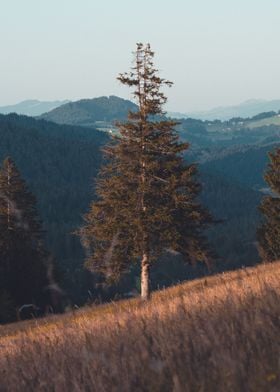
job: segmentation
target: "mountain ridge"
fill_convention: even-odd
[[[28,99],[30,100],[25,100],[13,105],[0,106],[0,114],[6,114],[15,113],[19,115],[35,116],[39,116],[45,112],[52,110],[64,104],[69,102],[68,100],[64,100],[60,101],[61,100],[51,101],[42,101],[35,99]]]
[[[202,120],[221,120],[225,121],[237,117],[246,118],[251,117],[263,112],[276,111],[277,113],[280,109],[280,100],[275,100],[251,99],[236,105],[224,106],[215,107],[215,108],[203,111],[190,111],[189,113],[169,112],[170,117],[183,118],[190,118]]]

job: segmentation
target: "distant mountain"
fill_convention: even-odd
[[[244,102],[239,105],[232,106],[226,107],[220,107],[216,108],[206,111],[200,111],[185,113],[180,113],[176,112],[174,113],[170,112],[169,114],[171,117],[182,118],[191,118],[203,120],[213,120],[217,119],[222,120],[228,120],[232,118],[237,117],[246,118],[251,117],[263,112],[276,111],[277,113],[280,109],[280,100],[273,100],[269,101],[265,100],[257,100],[253,99]]]
[[[31,116],[39,116],[44,113],[52,110],[70,101],[63,100],[65,101],[47,101],[31,100],[27,100],[14,105],[12,105],[0,107],[0,114],[5,114],[14,113]]]
[[[40,118],[57,123],[62,124],[86,126],[102,128],[102,126],[106,127],[106,124],[113,123],[117,120],[120,121],[126,119],[128,111],[137,111],[137,106],[130,101],[114,96],[110,96],[108,97],[104,96],[91,99],[85,99],[68,103],[40,116]]]

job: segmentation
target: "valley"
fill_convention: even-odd
[[[0,116],[0,131],[1,135],[0,160],[9,155],[13,157],[26,178],[38,201],[39,210],[45,226],[47,245],[57,261],[62,274],[62,285],[73,302],[81,304],[88,300],[88,293],[94,296],[101,294],[95,288],[96,279],[83,270],[83,252],[78,238],[72,233],[79,227],[83,214],[85,214],[94,191],[94,180],[101,163],[101,147],[108,143],[115,121],[123,121],[127,110],[135,109],[134,104],[116,97],[104,99],[99,97],[90,103],[86,100],[80,101],[80,118],[77,114],[77,106],[67,104],[41,117],[54,120],[54,122],[11,114],[6,116]],[[279,145],[280,127],[271,124],[276,116],[268,117],[241,121],[247,126],[241,129],[235,119],[227,122],[213,122],[189,119],[182,120],[177,129],[181,139],[190,142],[190,148],[184,157],[188,162],[197,162],[202,189],[201,199],[219,223],[210,230],[208,235],[221,260],[216,263],[213,272],[221,270],[234,269],[242,265],[249,265],[259,261],[255,240],[255,233],[260,221],[258,206],[266,188],[263,178],[263,173],[268,161],[268,153]],[[179,259],[174,259],[174,268],[167,274],[167,264],[164,260],[153,269],[153,273],[157,288],[207,273],[207,269],[199,267],[193,268],[183,265]],[[124,293],[130,291],[135,284],[138,272],[136,268],[119,286],[109,290],[104,298],[110,298],[117,292]],[[62,124],[67,119],[61,113],[66,113],[67,108],[69,118],[75,117],[77,125]],[[82,116],[84,124],[88,124],[84,118],[93,119],[90,127],[81,124],[79,120]],[[99,127],[102,132],[96,130],[92,125]],[[264,120],[270,125],[264,126]],[[84,114],[87,107],[88,115]],[[61,124],[55,124],[55,119]]]

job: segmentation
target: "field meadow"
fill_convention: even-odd
[[[0,326],[0,391],[118,391],[122,392],[135,391],[274,391],[280,391],[280,261],[185,283],[153,294],[151,301],[143,303],[138,299],[126,300],[103,305],[97,305],[58,316]]]
[[[255,128],[266,126],[274,125],[279,126],[280,124],[280,117],[277,115],[275,116],[270,117],[255,121],[251,121],[247,124],[248,128],[252,129]]]

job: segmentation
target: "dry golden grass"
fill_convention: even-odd
[[[89,308],[70,314],[0,327],[0,391],[121,391],[247,391],[280,391],[280,263],[276,263],[225,274],[180,285],[154,294],[150,303],[142,304],[138,299]]]

